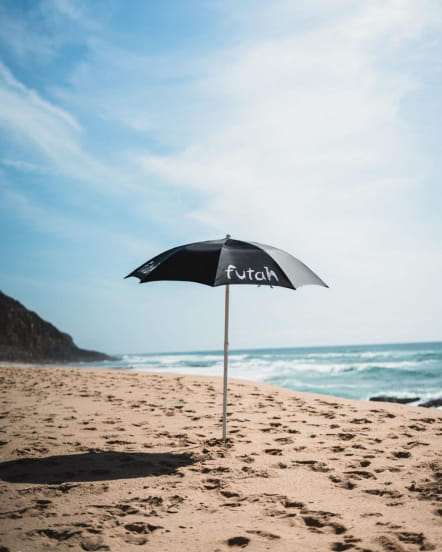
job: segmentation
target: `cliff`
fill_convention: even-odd
[[[35,313],[27,309],[20,303],[14,299],[0,292],[0,361],[5,361],[35,363],[44,363],[59,362],[113,360],[113,358],[103,353],[81,349],[76,346],[71,336],[59,331],[56,327],[42,319]]]

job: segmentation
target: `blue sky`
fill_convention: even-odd
[[[442,204],[440,147],[442,122],[442,7],[439,1],[247,0],[92,2],[77,0],[7,1],[0,3],[0,245],[1,249],[0,288],[72,335],[79,346],[116,353],[223,348],[223,289],[190,284],[164,282],[140,286],[122,277],[145,260],[175,245],[225,236],[261,242],[284,248],[314,269],[331,288],[305,287],[295,291],[240,286],[232,290],[231,346],[235,348],[441,340]]]

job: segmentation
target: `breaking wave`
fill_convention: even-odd
[[[386,345],[251,350],[231,351],[229,357],[229,376],[238,378],[265,382],[293,389],[358,399],[367,399],[381,394],[402,398],[419,396],[421,400],[428,400],[442,396],[442,343],[419,343]],[[223,351],[206,351],[198,352],[151,354],[125,354],[119,361],[84,364],[89,366],[127,370],[221,376],[223,372]]]

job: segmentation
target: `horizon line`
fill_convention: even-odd
[[[288,350],[299,349],[320,349],[346,347],[368,347],[392,345],[419,345],[442,344],[442,340],[432,340],[428,341],[393,342],[366,343],[333,345],[286,346],[276,347],[257,347],[235,348],[229,349],[229,353],[248,351]],[[188,350],[166,351],[143,352],[131,353],[112,353],[118,356],[129,355],[168,355],[190,354],[213,353],[223,353],[223,348],[218,349],[210,349]]]

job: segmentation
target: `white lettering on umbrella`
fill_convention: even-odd
[[[140,268],[138,272],[146,276],[152,272],[159,264],[158,262],[150,261]]]
[[[259,271],[251,268],[238,270],[235,265],[230,264],[225,270],[228,279],[231,280],[232,276],[237,278],[235,279],[261,282],[266,281],[270,282],[273,278],[277,281],[279,281],[277,274],[266,266],[263,267],[263,270]]]

